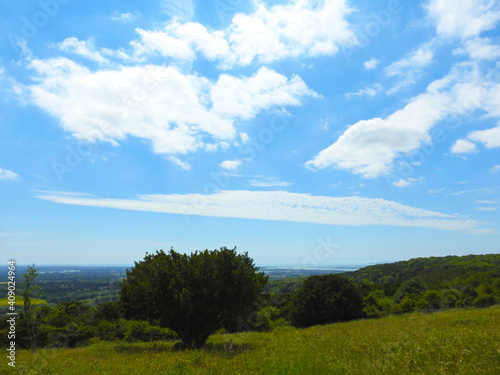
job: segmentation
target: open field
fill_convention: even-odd
[[[42,299],[31,299],[31,303],[34,305],[39,304],[44,304],[48,303],[44,300]],[[16,296],[15,304],[20,306],[24,304],[24,299],[21,297],[20,296]],[[8,304],[8,298],[2,298],[4,299],[0,299],[0,307],[3,306],[7,306]]]
[[[267,333],[253,332],[212,336],[204,350],[176,351],[173,342],[132,343],[118,342],[98,342],[86,347],[71,349],[43,349],[34,354],[28,351],[17,351],[17,368],[6,373],[39,374],[248,374],[453,374],[498,374],[500,370],[500,305],[484,309],[452,310],[430,314],[417,313],[372,320],[365,320],[299,329],[287,327]],[[2,364],[3,371],[8,365]]]

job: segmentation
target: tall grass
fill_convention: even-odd
[[[429,314],[416,313],[373,320],[366,320],[300,329],[284,327],[268,333],[244,333],[212,336],[203,350],[175,351],[174,342],[160,342],[129,344],[122,342],[97,342],[87,347],[72,349],[45,349],[32,353],[28,351],[18,351],[16,370],[7,373],[32,374],[98,374],[102,375],[129,374],[276,374],[433,374],[476,374],[500,374],[500,305],[484,309],[453,310]],[[7,364],[2,364],[0,369],[5,370]]]

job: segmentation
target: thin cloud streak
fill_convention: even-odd
[[[485,224],[462,217],[412,207],[388,200],[357,197],[337,197],[319,196],[281,191],[256,191],[236,190],[234,191],[222,191],[209,195],[198,194],[140,195],[135,199],[115,199],[74,195],[74,193],[66,194],[59,192],[34,192],[38,198],[57,203],[84,206],[176,214],[264,220],[352,226],[369,225],[383,225],[407,227],[420,227],[480,234],[493,233],[491,229],[481,228]]]

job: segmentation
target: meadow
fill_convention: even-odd
[[[500,374],[500,305],[479,309],[454,309],[432,313],[414,313],[369,320],[361,320],[300,329],[282,327],[266,333],[248,332],[233,334],[217,334],[210,337],[205,349],[182,351],[177,350],[174,342],[162,341],[134,343],[96,341],[87,346],[73,349],[40,349],[35,353],[25,350],[18,350],[15,369],[8,368],[5,358],[0,368],[0,373],[19,374],[98,374],[102,375],[131,374],[284,374],[448,374],[485,374]]]

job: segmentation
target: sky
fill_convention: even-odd
[[[489,0],[355,1],[351,0],[295,1],[222,0],[208,1],[154,0],[149,2],[45,0],[19,2],[1,1],[0,24],[0,248],[3,260],[16,259],[19,264],[130,264],[159,249],[187,252],[225,247],[248,253],[258,265],[291,264],[309,268],[394,261],[418,257],[500,253],[500,1]]]

